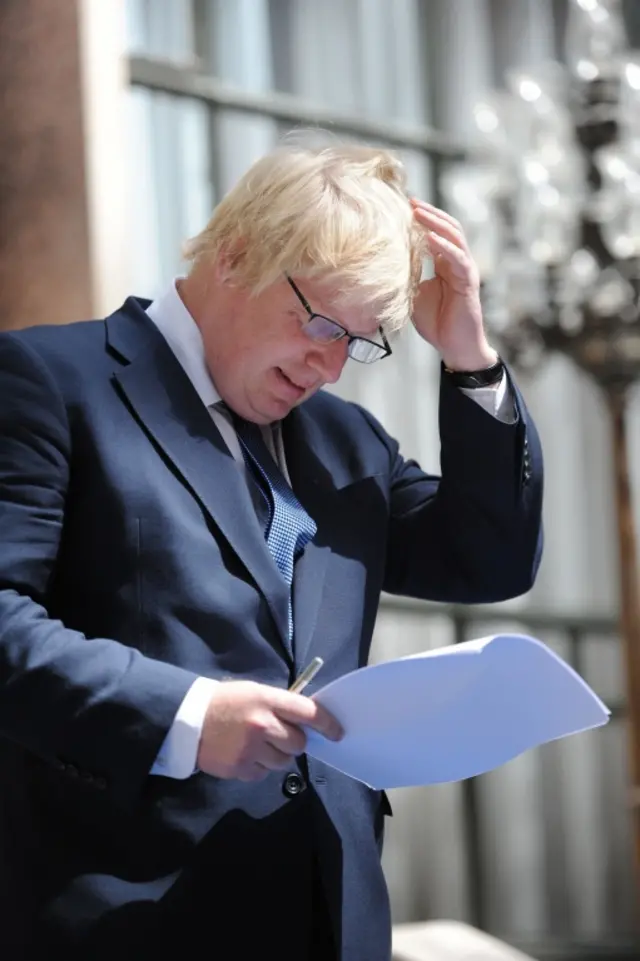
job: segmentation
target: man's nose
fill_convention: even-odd
[[[340,377],[348,356],[348,339],[345,337],[332,343],[321,345],[315,345],[308,357],[308,363],[320,376],[325,383],[335,383]]]

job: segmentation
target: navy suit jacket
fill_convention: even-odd
[[[335,939],[347,961],[388,961],[389,907],[379,858],[386,797],[304,755],[293,766],[307,789],[288,797],[282,771],[255,785],[197,775],[183,782],[148,774],[186,691],[197,676],[248,678],[285,688],[315,654],[325,659],[318,686],[366,663],[381,590],[441,601],[490,602],[522,594],[533,584],[541,549],[542,460],[536,431],[515,388],[518,419],[512,426],[499,422],[443,379],[440,401],[442,479],[427,475],[400,455],[397,444],[368,412],[322,391],[292,412],[282,424],[291,485],[319,529],[296,566],[294,595],[295,653],[287,649],[287,591],[267,549],[245,484],[207,410],[139,300],[132,299],[106,320],[0,334],[0,955],[18,958],[81,957],[156,958],[201,940],[210,956],[247,958],[295,948],[308,920],[310,871],[320,871]]]

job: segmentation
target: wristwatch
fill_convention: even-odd
[[[449,370],[442,362],[442,370],[447,375],[447,379],[457,387],[471,389],[486,387],[498,384],[504,373],[505,368],[502,360],[499,357],[497,362],[491,366],[487,368],[475,371],[457,371]]]

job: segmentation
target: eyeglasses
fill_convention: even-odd
[[[383,343],[379,344],[366,338],[353,335],[345,328],[336,321],[314,312],[305,298],[291,278],[287,276],[287,280],[300,302],[308,313],[308,319],[303,329],[306,335],[315,342],[323,344],[329,344],[348,337],[348,353],[351,358],[361,363],[369,364],[391,355],[392,350],[381,328],[379,332]]]

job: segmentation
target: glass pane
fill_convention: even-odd
[[[370,364],[380,360],[386,356],[386,351],[384,347],[369,342],[365,340],[353,340],[349,346],[349,356],[359,363]]]
[[[427,118],[425,47],[422,39],[423,21],[418,0],[333,0],[269,0],[270,38],[274,88],[347,113],[354,113],[382,121],[424,122]]]
[[[192,0],[173,0],[169,3],[160,3],[155,0],[126,0],[126,9],[128,29],[128,47],[130,53],[185,62],[191,62],[195,57],[194,34],[194,14]]]
[[[344,329],[330,319],[317,314],[310,318],[303,329],[312,340],[323,343],[330,343],[342,339],[345,335]]]
[[[227,192],[256,160],[277,144],[277,125],[268,117],[254,116],[232,110],[222,110],[215,115],[213,122],[216,180],[216,191],[221,195]]]
[[[266,93],[272,88],[269,34],[268,0],[208,0],[208,59],[215,74],[231,85],[256,94]],[[271,118],[232,110],[216,111],[213,121],[216,176],[216,185],[220,194],[226,193],[253,162],[275,145],[277,137],[277,125]]]
[[[352,0],[358,9],[355,27],[358,53],[360,101],[358,105],[367,117],[389,122],[423,123],[428,121],[428,109],[426,63],[425,11],[416,0],[395,0],[394,4],[382,0]]]
[[[216,76],[233,85],[248,91],[259,93],[272,89],[272,63],[270,45],[270,28],[268,0],[208,0],[208,60],[212,71]]]
[[[200,103],[134,87],[129,94],[130,130],[130,201],[129,249],[135,293],[153,298],[181,269],[181,248],[184,241],[202,228],[210,216],[214,201],[210,175],[209,127],[207,111]]]
[[[315,0],[299,0],[290,10],[290,75],[288,92],[339,110],[353,112],[361,101],[358,70],[358,41],[356,12],[352,1],[329,0],[319,3]]]

